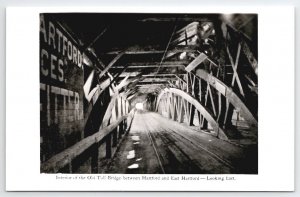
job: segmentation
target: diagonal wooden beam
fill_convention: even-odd
[[[243,96],[245,96],[243,90],[239,77],[237,71],[239,56],[240,56],[241,46],[239,42],[238,47],[238,49],[236,57],[236,59],[235,63],[231,55],[228,47],[226,47],[228,56],[230,60],[233,71],[234,75],[233,73],[232,84],[232,88],[234,85],[235,80],[236,80],[241,94]]]
[[[188,31],[195,28],[196,26],[198,29],[199,22],[194,22],[190,23],[184,27],[176,31],[174,35],[176,36],[176,35],[180,34],[185,31]]]
[[[229,87],[221,81],[215,77],[210,74],[206,71],[202,69],[197,69],[196,72],[197,77],[201,78],[202,79],[208,83],[219,92],[224,96],[225,96],[228,101],[229,102],[237,109],[239,109],[240,112],[243,117],[244,118],[249,121],[250,124],[255,126],[256,128],[257,126],[257,120],[255,117],[241,99],[233,92],[232,88]],[[229,107],[229,103],[227,104]]]
[[[207,85],[207,90],[209,93],[209,95],[212,107],[214,115],[216,116],[216,109],[214,101],[212,94],[212,93],[209,83]]]
[[[181,90],[173,88],[165,88],[158,97],[158,99],[161,99],[162,95],[168,93],[172,93],[182,97],[185,100],[195,107],[198,111],[200,111],[204,118],[208,121],[218,137],[225,140],[228,140],[228,138],[222,128],[220,128],[218,123],[213,117],[206,109],[202,104],[197,101],[197,100],[187,93]],[[156,112],[158,108],[158,104],[156,107]],[[158,103],[159,105],[159,102]]]
[[[243,40],[241,41],[242,47],[242,49],[249,62],[253,69],[256,75],[258,75],[258,64],[257,60],[254,55],[251,51],[251,50],[247,43]]]
[[[90,43],[91,44],[88,44],[82,48],[86,49],[84,51],[86,50],[97,42],[97,41],[107,30],[107,28],[103,29]]]
[[[191,72],[193,70],[200,64],[205,60],[207,59],[207,57],[204,53],[200,53],[200,55],[195,58],[185,69],[187,72]]]
[[[234,84],[235,80],[238,76],[237,70],[240,54],[241,49],[241,45],[239,42],[238,47],[236,58],[234,65],[234,72],[232,80],[232,87]],[[230,59],[231,63],[233,63],[232,58],[231,61]]]
[[[117,86],[117,87],[115,88],[120,89],[126,84],[129,77],[130,76],[126,76]]]
[[[108,67],[107,65],[103,71],[101,71],[101,73],[99,74],[99,78],[101,78],[114,64],[124,55],[125,51],[124,51],[120,53],[108,64]]]
[[[197,29],[195,26],[195,28],[191,30],[185,31],[177,38],[172,41],[171,44],[171,45],[175,45],[181,43],[185,41],[187,42],[188,39],[190,39],[196,35],[197,35]]]

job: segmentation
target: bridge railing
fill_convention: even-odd
[[[41,164],[41,173],[74,173],[80,167],[86,163],[90,163],[90,169],[91,173],[99,173],[99,149],[100,145],[105,145],[105,158],[108,159],[113,156],[113,148],[117,146],[121,140],[123,136],[127,133],[130,128],[133,119],[134,113],[133,111],[119,118],[108,126],[101,129],[96,133],[83,139],[77,143],[61,152],[55,155],[51,158],[45,162]]]

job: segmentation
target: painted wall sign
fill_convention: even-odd
[[[64,28],[51,20],[47,14],[41,14],[40,17],[40,95],[41,145],[41,160],[42,162],[59,152],[79,141],[83,136],[84,119],[83,116],[83,93],[82,88],[84,83],[83,68],[83,56],[76,42]]]

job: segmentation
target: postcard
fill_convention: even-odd
[[[6,183],[8,191],[294,191],[294,7],[195,7],[171,8],[167,10],[148,8],[95,7],[7,8],[7,65],[7,78]]]

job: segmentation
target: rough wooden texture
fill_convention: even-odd
[[[110,68],[124,55],[124,52],[120,52],[122,53],[117,54],[117,56],[109,63],[107,67],[105,67],[105,69],[99,74],[99,78],[100,78],[106,73],[107,73]]]
[[[145,47],[136,47],[128,48],[124,53],[128,55],[148,54],[158,54],[165,53],[165,49],[149,46]],[[168,50],[167,54],[172,53],[189,52],[195,52],[196,48],[197,47],[192,45],[184,46],[180,46],[180,45]],[[122,51],[118,50],[114,50],[116,51],[111,51],[105,54],[110,55],[118,54]]]
[[[252,53],[250,48],[246,42],[242,40],[241,42],[242,44],[242,49],[244,53],[252,67],[256,75],[258,75],[258,63],[253,53]]]
[[[206,60],[207,56],[203,53],[202,53],[192,61],[185,69],[188,73],[189,72],[193,70],[200,64],[205,60]]]
[[[255,145],[252,147],[242,147],[234,145],[226,141],[219,139],[200,131],[196,131],[179,123],[163,117],[161,115],[151,112],[137,111],[130,130],[126,136],[115,156],[110,164],[105,167],[104,173],[151,174],[163,173],[170,174],[239,174],[243,173],[250,174],[257,174],[257,155],[255,152]],[[130,168],[135,164],[136,168]]]
[[[218,123],[213,117],[206,109],[202,104],[200,104],[197,100],[187,93],[181,90],[174,88],[165,88],[159,96],[158,95],[156,110],[157,111],[160,100],[162,95],[167,92],[173,93],[180,96],[187,101],[197,109],[202,115],[210,124],[214,130],[218,135],[219,138],[226,139],[226,140],[228,139],[222,128],[220,128]]]
[[[120,118],[116,121],[108,126],[100,130],[96,133],[82,140],[69,148],[58,154],[54,156],[47,161],[42,164],[41,167],[41,172],[48,173],[55,173],[68,164],[72,162],[72,160],[78,156],[94,144],[99,142],[102,140],[116,128],[128,115],[125,115]]]
[[[219,92],[226,97],[229,101],[235,108],[239,110],[239,111],[243,117],[244,118],[250,122],[250,124],[256,127],[257,127],[258,124],[256,119],[249,109],[247,107],[239,97],[234,93],[232,89],[225,85],[225,84],[215,77],[211,75],[206,71],[202,69],[197,69],[196,71],[196,75],[207,82]]]

